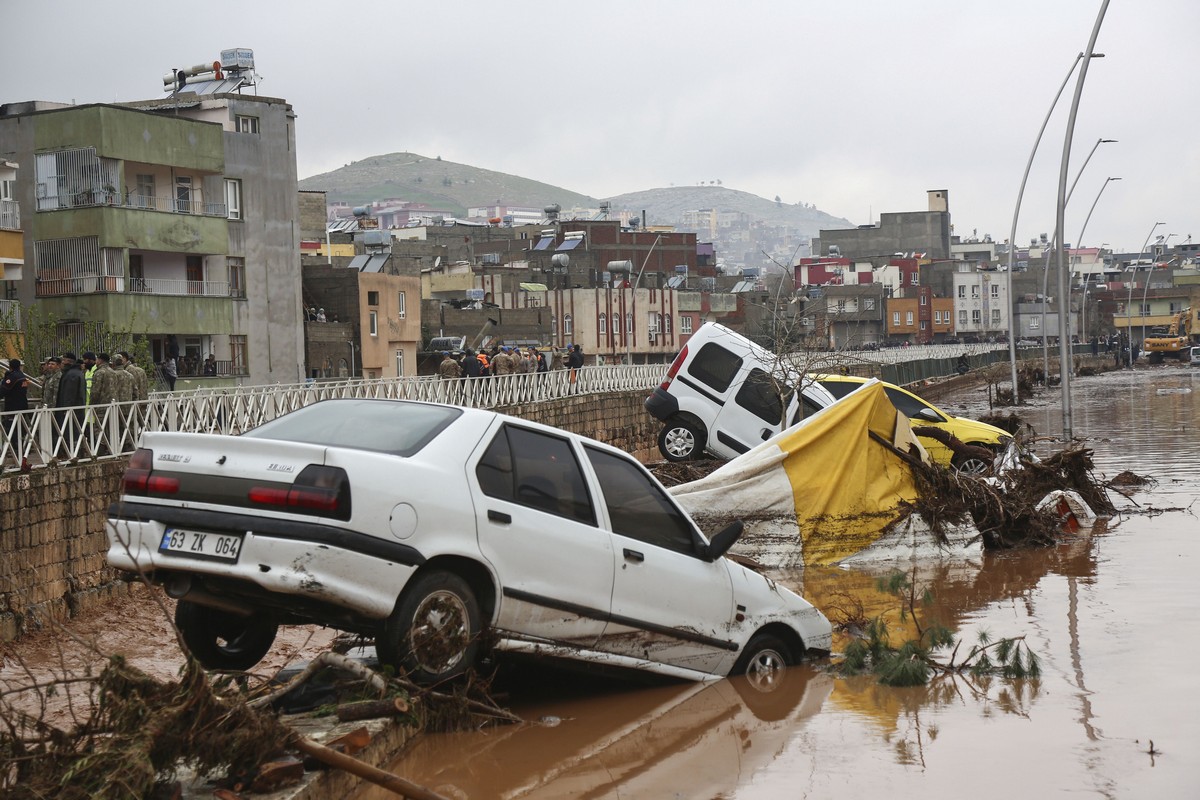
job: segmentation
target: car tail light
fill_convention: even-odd
[[[350,519],[350,490],[348,477],[343,469],[319,465],[309,465],[298,475],[292,486],[256,486],[249,489],[248,498],[252,504],[282,508],[298,512],[345,520]]]
[[[139,448],[131,457],[123,478],[124,494],[141,496],[158,495],[174,495],[179,491],[180,483],[177,478],[153,474],[153,451],[146,448]]]
[[[666,377],[660,386],[664,390],[668,389],[673,379],[681,367],[687,355],[688,349],[685,344],[678,355],[677,355],[667,373]]]

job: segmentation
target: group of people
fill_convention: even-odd
[[[308,307],[306,314],[306,321],[313,322],[338,322],[337,313],[327,315],[324,308]]]
[[[149,381],[145,370],[138,366],[127,351],[112,354],[87,351],[80,359],[72,352],[46,358],[41,362],[41,371],[39,407],[74,410],[78,426],[82,426],[85,416],[85,407],[148,399]],[[10,359],[8,371],[0,383],[0,395],[3,399],[4,411],[24,411],[30,408],[29,389],[38,389],[38,382],[26,374],[19,359]],[[6,434],[15,451],[21,452],[19,441],[14,441],[14,427],[17,417],[7,417]],[[55,411],[59,428],[63,430],[68,410]]]
[[[577,369],[583,366],[584,357],[581,346],[576,344],[567,348],[566,352],[554,351],[548,359],[546,354],[532,346],[525,348],[497,345],[489,349],[482,349],[477,353],[469,347],[459,351],[442,351],[442,360],[438,367],[438,375],[443,378],[481,377],[528,373],[544,373],[551,370],[564,368]]]

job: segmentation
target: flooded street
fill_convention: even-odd
[[[841,680],[815,667],[792,668],[782,689],[764,697],[739,680],[641,687],[528,668],[524,679],[498,679],[505,703],[534,724],[471,734],[427,736],[391,767],[400,774],[453,798],[607,798],[958,797],[1196,797],[1200,792],[1200,715],[1194,672],[1200,657],[1200,584],[1196,578],[1200,562],[1200,367],[1161,366],[1077,379],[1074,383],[1074,434],[1094,451],[1098,478],[1129,470],[1158,482],[1114,500],[1122,513],[1052,548],[916,564],[913,578],[936,598],[929,614],[958,632],[964,652],[984,630],[994,638],[1021,636],[1041,661],[1041,679],[1018,682],[945,676],[922,688],[888,688],[868,676]],[[872,571],[819,569],[775,575],[827,610],[848,594],[859,598],[870,615],[888,606],[874,583],[890,566]],[[1058,436],[1062,411],[1053,391],[1017,412],[1042,436]],[[988,410],[983,389],[941,406],[954,413],[977,415]],[[1044,454],[1062,445],[1046,440],[1036,446]],[[360,798],[391,796],[368,788]]]

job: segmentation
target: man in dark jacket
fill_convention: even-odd
[[[0,382],[0,395],[3,399],[3,410],[7,412],[24,411],[28,410],[28,396],[27,391],[31,381],[23,371],[20,360],[14,358],[9,361],[9,370]],[[5,434],[12,449],[15,461],[20,466],[23,456],[22,449],[21,426],[22,420],[16,415],[4,417]]]
[[[57,426],[63,433],[64,440],[73,448],[75,440],[82,428],[85,410],[81,407],[86,404],[86,392],[85,377],[80,365],[77,361],[74,353],[67,353],[62,356],[62,378],[60,379],[56,404],[56,409],[73,409],[71,410],[55,410]],[[68,419],[67,414],[73,415],[73,421]]]

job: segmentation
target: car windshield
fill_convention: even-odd
[[[382,452],[406,457],[417,453],[462,413],[460,409],[425,404],[374,400],[330,400],[312,404],[249,431],[243,436]]]

